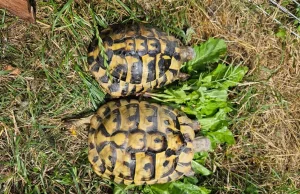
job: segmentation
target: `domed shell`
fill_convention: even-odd
[[[89,69],[99,83],[103,90],[113,97],[127,96],[148,91],[154,88],[159,88],[172,82],[178,78],[180,68],[182,63],[194,57],[195,53],[191,47],[180,47],[180,41],[174,37],[167,34],[157,29],[138,24],[132,25],[115,25],[101,31],[100,34],[103,44],[105,55],[101,55],[101,50],[98,46],[98,39],[96,38],[93,40],[88,49],[88,59]]]
[[[191,173],[191,163],[194,153],[193,146],[193,142],[195,135],[192,127],[192,121],[184,114],[169,107],[143,101],[131,100],[123,100],[112,101],[100,107],[96,114],[92,117],[88,140],[89,144],[89,159],[95,172],[102,177],[110,179],[117,183],[138,185],[147,184],[164,183],[180,179],[183,175],[187,175]]]

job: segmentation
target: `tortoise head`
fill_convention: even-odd
[[[196,54],[193,48],[189,47],[181,47],[180,50],[181,52],[180,53],[182,61],[184,62],[194,59],[196,56]]]
[[[197,137],[196,137],[193,142],[193,144],[194,152],[198,152],[207,151],[211,150],[211,142],[209,138],[201,136]]]
[[[197,132],[201,129],[201,125],[200,124],[197,120],[193,120],[191,124],[190,125],[192,129],[196,132]]]

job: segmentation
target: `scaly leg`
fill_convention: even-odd
[[[71,131],[72,133],[72,131],[76,131],[77,128],[84,125],[89,125],[90,123],[90,121],[93,115],[89,115],[91,116],[75,119],[70,119],[64,122],[64,124],[65,128]]]

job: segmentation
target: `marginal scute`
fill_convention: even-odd
[[[92,41],[88,49],[88,55],[87,60],[89,65],[89,69],[100,85],[102,89],[113,97],[127,96],[149,91],[153,89],[162,87],[178,79],[178,73],[183,62],[180,57],[181,48],[185,50],[190,47],[185,47],[174,37],[166,33],[154,28],[145,26],[141,24],[134,24],[132,25],[113,25],[106,29],[100,31],[100,36],[103,42],[103,48],[99,49],[97,37]],[[114,79],[107,79],[101,72],[104,70],[109,72]],[[103,64],[106,59],[107,66]],[[130,84],[135,86],[128,87]]]
[[[190,125],[192,121],[186,117],[183,113],[179,115],[175,109],[153,103],[131,99],[121,99],[108,102],[99,108],[96,115],[91,118],[91,128],[89,131],[89,159],[95,172],[104,178],[108,178],[120,184],[133,184],[137,185],[163,183],[176,180],[191,172],[191,163],[194,153],[192,141],[194,138],[194,133]]]

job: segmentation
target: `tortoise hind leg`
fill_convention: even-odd
[[[90,116],[80,118],[76,118],[68,119],[63,120],[63,124],[64,128],[72,132],[72,133],[76,133],[76,130],[77,128],[85,125],[86,126],[90,124],[90,121],[93,116],[94,115],[90,115]]]

